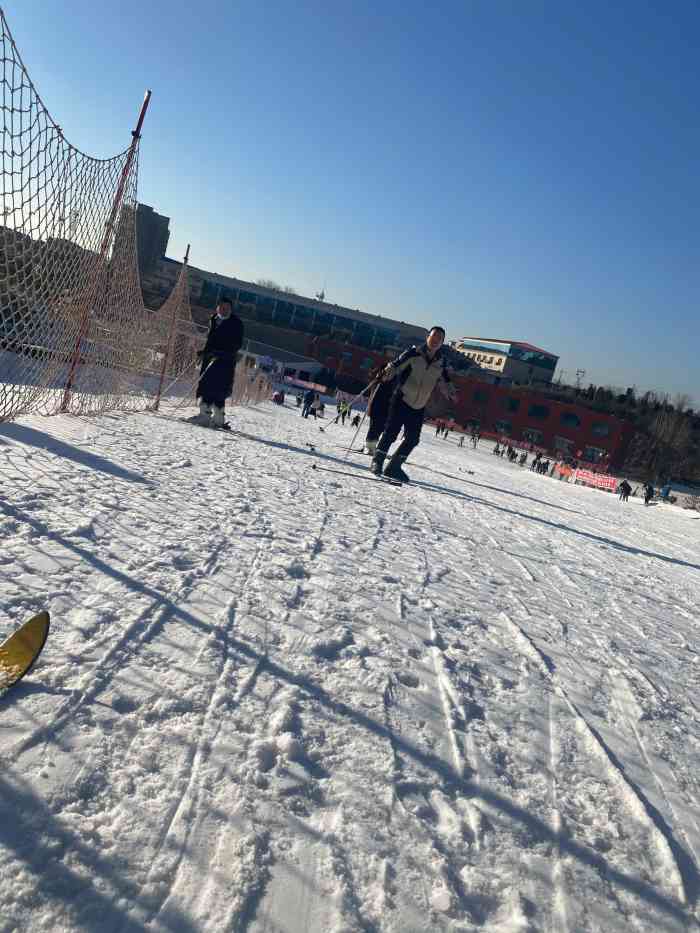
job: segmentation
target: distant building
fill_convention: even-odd
[[[159,260],[164,256],[167,249],[170,234],[169,227],[170,218],[159,214],[150,206],[138,203],[136,214],[136,228],[139,274],[142,279],[153,273]]]
[[[427,328],[306,297],[188,266],[191,311],[198,322],[205,323],[221,297],[231,300],[234,310],[246,323],[246,334],[257,340],[302,354],[307,354],[306,344],[310,336],[325,338],[355,347],[382,353],[389,347],[397,352],[411,344],[424,342]],[[172,291],[181,269],[181,263],[164,257],[157,261],[151,274],[141,280],[147,307],[157,309]]]
[[[614,467],[622,464],[635,429],[633,420],[624,419],[585,404],[577,397],[557,398],[554,389],[521,387],[489,384],[457,375],[454,379],[458,392],[458,399],[453,405],[440,400],[440,416],[451,416],[458,425],[477,425],[484,435],[521,444],[533,445],[549,452],[557,458],[568,457],[604,468]]]
[[[504,383],[531,384],[547,384],[552,382],[554,373],[560,357],[525,342],[499,339],[464,337],[450,343],[452,348],[465,356],[480,367],[500,378]]]

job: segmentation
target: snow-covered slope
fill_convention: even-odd
[[[407,471],[419,482],[405,489],[359,478],[368,460],[351,452],[358,478],[312,470],[314,464],[340,470],[352,430],[301,420],[297,410],[265,405],[235,412],[230,436],[153,415],[31,419],[0,427],[0,637],[41,607],[52,611],[52,631],[41,661],[25,681],[0,699],[0,931],[235,931],[300,933],[334,931],[682,931],[698,929],[700,842],[700,671],[697,618],[700,599],[700,528],[696,516],[668,506],[649,507],[542,477],[427,432]]]

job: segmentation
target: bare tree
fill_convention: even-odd
[[[672,401],[667,395],[659,399],[660,405],[649,426],[650,444],[648,465],[656,477],[679,472],[687,463],[691,454],[691,424],[686,412],[690,402],[690,396],[678,393]]]
[[[264,279],[257,279],[256,284],[262,287],[270,289],[270,290],[283,291],[282,286],[275,281],[271,279]]]

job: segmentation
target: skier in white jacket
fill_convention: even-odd
[[[424,345],[420,347],[412,346],[386,367],[382,380],[387,381],[397,378],[398,386],[392,399],[386,426],[378,442],[371,469],[376,474],[406,482],[410,479],[401,467],[412,450],[418,445],[426,407],[434,389],[438,387],[453,402],[456,398],[456,390],[450,378],[442,351],[446,331],[441,326],[434,326],[429,332]],[[403,427],[404,439],[384,470],[384,462],[391,446],[396,440]]]

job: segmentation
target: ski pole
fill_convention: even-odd
[[[347,461],[349,454],[354,447],[356,439],[366,418],[367,413],[378,390],[379,384],[374,385],[374,389],[368,401],[367,407],[358,426],[343,460]]]
[[[192,367],[196,365],[197,361],[195,361],[169,383],[162,391],[161,396],[166,395],[168,390],[189,371]],[[215,356],[207,365],[199,377],[200,380],[203,377],[216,360]]]
[[[370,382],[365,388],[348,403],[350,409],[367,391],[371,389],[380,381],[380,377],[377,377]],[[330,422],[329,426],[333,424],[337,424],[340,417],[338,414],[334,420]],[[323,433],[325,428],[319,426],[319,430]]]

